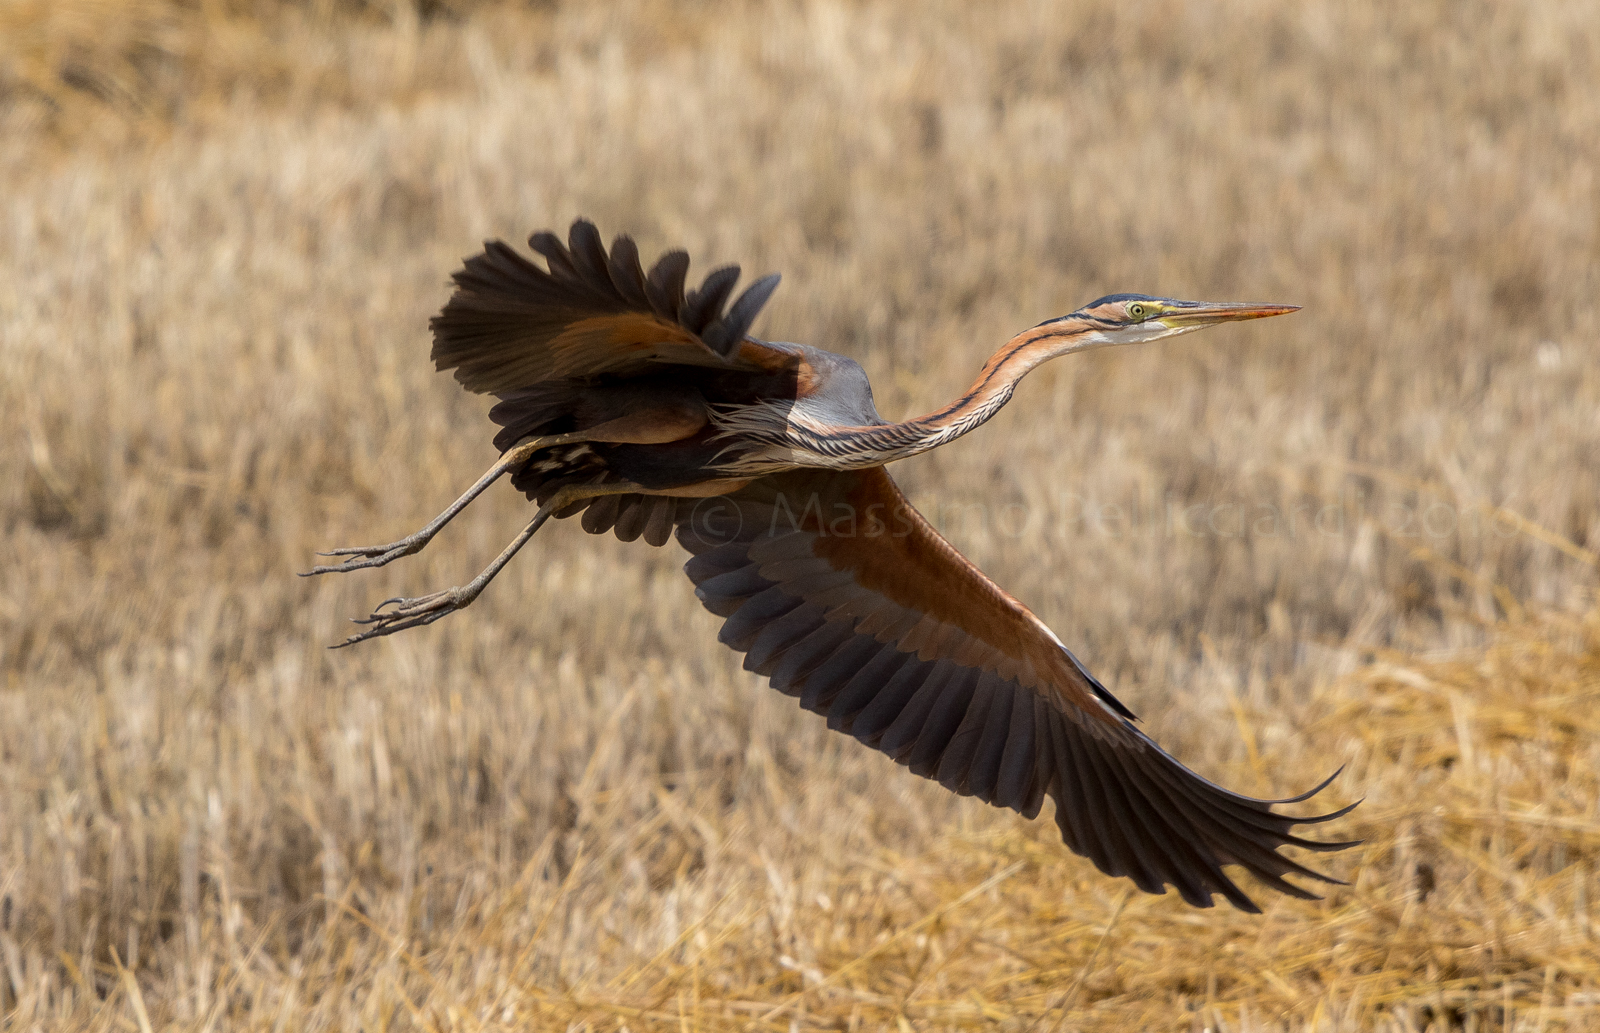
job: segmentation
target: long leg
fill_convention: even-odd
[[[419,552],[447,524],[480,494],[505,473],[518,467],[540,449],[587,440],[583,431],[530,439],[507,451],[472,487],[427,525],[417,532],[390,544],[371,547],[345,547],[317,553],[321,556],[348,556],[353,558],[341,563],[317,566],[299,576],[309,576],[383,566],[396,559]]]
[[[465,586],[455,587],[416,598],[392,598],[383,602],[366,618],[352,619],[355,624],[369,625],[368,630],[352,636],[332,648],[340,648],[414,627],[430,624],[451,612],[464,608],[472,603],[490,582],[553,514],[585,498],[640,491],[639,486],[631,483],[613,483],[597,485],[570,485],[561,489],[542,506],[530,522],[490,565]],[[448,519],[449,511],[440,519]]]

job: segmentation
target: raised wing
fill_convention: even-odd
[[[702,500],[680,520],[677,537],[695,555],[685,566],[705,607],[726,619],[719,639],[747,656],[744,664],[839,729],[951,790],[1035,817],[1046,794],[1056,799],[1056,818],[1066,844],[1112,876],[1129,876],[1142,890],[1162,894],[1169,883],[1191,904],[1210,907],[1215,892],[1246,912],[1260,910],[1221,869],[1236,863],[1275,890],[1306,899],[1314,895],[1282,878],[1287,872],[1337,882],[1277,853],[1285,845],[1330,852],[1353,844],[1316,842],[1290,834],[1293,826],[1331,820],[1349,809],[1303,819],[1274,812],[1273,805],[1304,800],[1322,788],[1288,800],[1266,802],[1226,791],[1182,766],[1133,725],[1132,717],[1035,616],[967,561],[912,508],[882,468],[848,472],[799,471],[766,478],[729,497]]]
[[[545,381],[590,378],[605,374],[634,375],[661,363],[751,371],[773,370],[795,361],[792,355],[746,336],[751,324],[780,281],[776,273],[757,281],[724,311],[739,276],[739,266],[727,266],[711,271],[699,289],[684,291],[689,258],[683,251],[669,251],[645,274],[632,238],[619,235],[608,255],[592,222],[577,220],[571,228],[567,246],[549,231],[533,234],[528,244],[548,261],[548,272],[499,241],[491,241],[453,277],[458,289],[431,325],[435,339],[432,356],[439,370],[454,369],[457,380],[471,392],[496,393],[523,389]]]

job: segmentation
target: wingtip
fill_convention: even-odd
[[[1268,801],[1262,801],[1273,806],[1303,802],[1315,796],[1330,785],[1343,771],[1346,765],[1341,764],[1336,770],[1321,782],[1311,789],[1296,796]],[[1347,808],[1328,817],[1334,817],[1347,812],[1356,805],[1351,803]],[[1314,819],[1305,819],[1309,821]]]
[[[1351,812],[1364,801],[1364,797],[1326,814],[1294,819],[1296,824],[1318,824],[1334,820]]]

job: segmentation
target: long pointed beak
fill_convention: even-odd
[[[1301,306],[1248,303],[1218,303],[1200,302],[1173,308],[1155,317],[1155,321],[1173,329],[1190,329],[1222,322],[1254,319],[1281,315],[1297,311]]]

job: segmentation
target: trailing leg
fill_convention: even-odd
[[[597,496],[638,492],[640,487],[630,482],[598,485],[570,485],[561,489],[542,506],[530,522],[490,565],[465,586],[456,587],[415,598],[392,598],[383,602],[366,618],[352,619],[353,623],[367,625],[368,629],[350,637],[331,648],[340,648],[414,627],[430,624],[448,614],[471,604],[489,583],[552,515],[580,500]],[[451,514],[448,510],[440,519],[446,521]],[[462,499],[470,502],[470,494]]]
[[[341,563],[317,566],[299,576],[309,576],[383,566],[396,559],[417,553],[471,502],[504,474],[519,467],[540,449],[589,440],[584,431],[530,439],[508,450],[472,487],[427,525],[417,532],[390,544],[371,547],[345,547],[317,553],[321,556],[347,556],[352,558]]]

